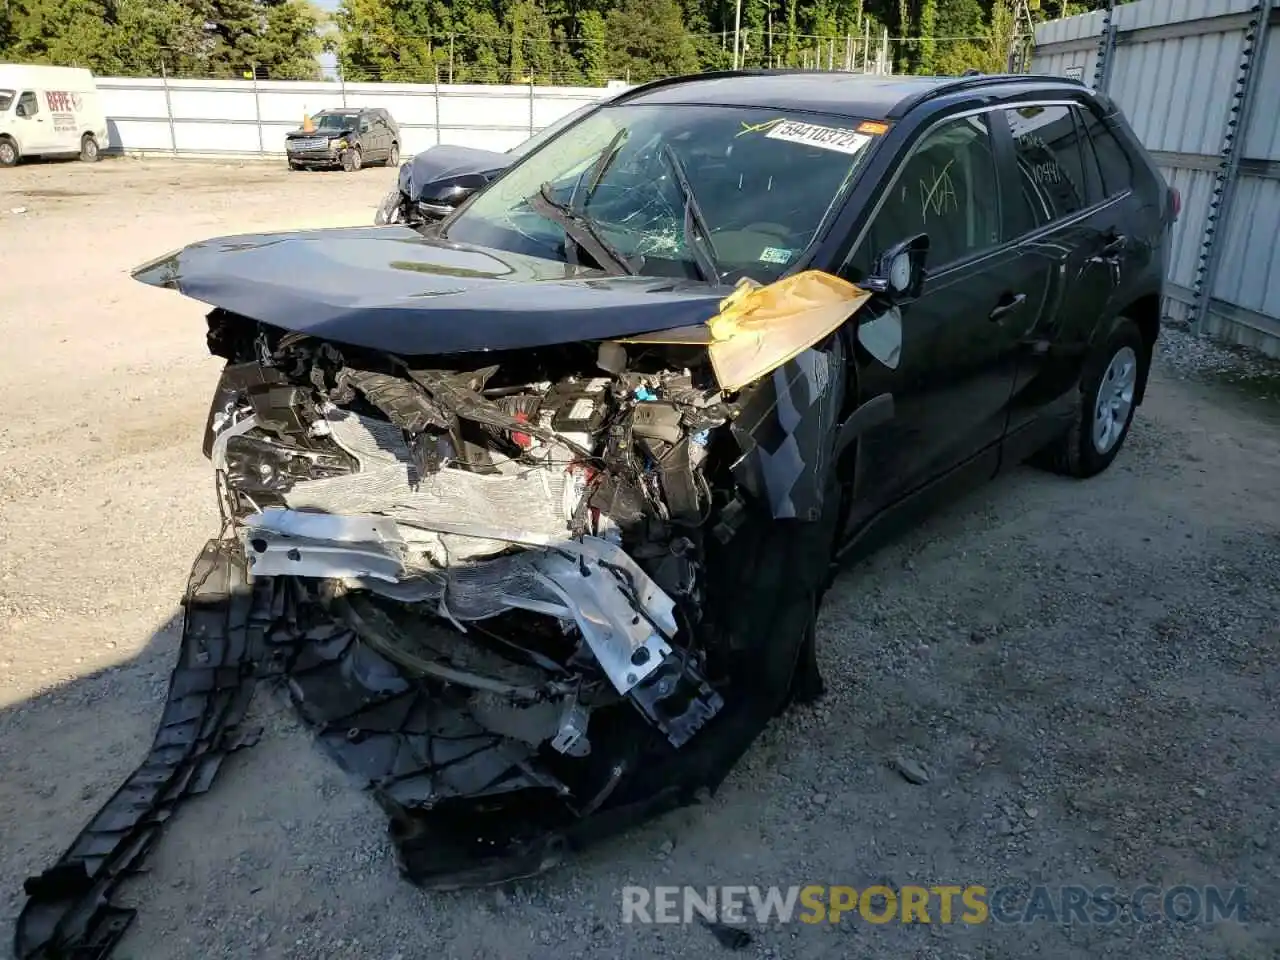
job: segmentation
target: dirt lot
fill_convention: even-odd
[[[399,880],[379,810],[309,743],[282,703],[260,696],[264,741],[230,759],[213,790],[181,810],[125,898],[142,912],[116,957],[460,958],[709,956],[724,949],[702,927],[622,925],[618,897],[624,884],[986,884],[1114,886],[1121,907],[1140,884],[1247,886],[1248,923],[874,925],[852,916],[835,925],[754,927],[743,956],[924,958],[1275,957],[1280,948],[1280,411],[1271,367],[1208,348],[1173,330],[1126,449],[1109,473],[1084,485],[1019,469],[840,578],[821,619],[820,651],[831,694],[775,723],[715,798],[602,847],[546,878],[500,891],[428,896]],[[218,365],[205,354],[200,306],[129,280],[127,268],[192,240],[255,229],[368,222],[392,172],[290,174],[274,166],[116,160],[95,165],[43,164],[0,172],[0,375],[9,407],[0,432],[0,937],[8,944],[24,877],[45,867],[144,753],[166,692],[179,600],[194,553],[215,528],[211,476],[197,444]],[[928,767],[928,783],[908,783],[888,762],[902,752]]]

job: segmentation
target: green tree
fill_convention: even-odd
[[[581,41],[580,56],[586,81],[592,85],[603,85],[608,77],[606,19],[599,10],[587,9],[578,14],[578,36]]]
[[[255,64],[266,68],[270,76],[283,79],[304,79],[318,75],[316,56],[320,50],[317,13],[307,0],[7,0],[8,27],[0,57],[28,62],[84,66],[99,74],[151,75],[162,69],[172,74],[242,76]]]
[[[950,39],[935,41],[934,73],[945,76],[956,76],[971,68],[982,69],[987,61],[982,39],[987,35],[987,23],[986,14],[979,0],[940,0],[937,10],[936,37],[965,39]]]
[[[606,36],[608,43],[610,69],[614,76],[634,82],[695,71],[698,65],[696,48],[683,25],[680,8],[675,0],[622,0],[620,5],[606,16]]]
[[[112,29],[105,3],[100,0],[18,0],[10,4],[12,38],[4,58],[32,62],[59,65],[77,65],[95,69],[112,62],[110,33]]]
[[[919,17],[919,39],[917,69],[921,74],[930,75],[935,72],[937,52],[936,46],[937,26],[937,0],[922,0]]]

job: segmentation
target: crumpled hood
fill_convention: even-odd
[[[507,154],[475,148],[445,144],[440,144],[429,148],[417,154],[402,167],[400,175],[400,188],[414,200],[423,199],[425,189],[433,184],[469,175],[491,177],[511,164],[513,157]]]
[[[423,237],[410,228],[383,226],[224,237],[195,244],[135,268],[133,278],[150,285],[175,289],[191,298],[284,329],[338,342],[392,353],[419,355],[524,348],[631,335],[702,323],[713,317],[728,288],[687,281],[653,277],[616,277],[559,262]]]

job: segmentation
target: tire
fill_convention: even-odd
[[[396,167],[399,165],[400,155],[399,147],[398,143],[393,142],[391,146],[386,165],[390,167]]]
[[[8,138],[0,138],[0,167],[11,167],[16,165],[20,159],[20,152],[15,142]]]
[[[360,148],[356,147],[345,150],[341,156],[341,164],[344,172],[351,173],[358,172],[361,168],[363,164],[362,159],[362,154]]]
[[[1129,318],[1121,317],[1115,321],[1110,333],[1089,356],[1085,363],[1080,380],[1080,396],[1070,427],[1064,434],[1034,457],[1032,462],[1054,472],[1082,479],[1097,475],[1109,467],[1122,448],[1132,422],[1138,385],[1144,382],[1150,358],[1137,325]]]
[[[289,170],[294,171],[299,171],[303,169],[303,165],[290,160],[288,162],[288,166]]]
[[[82,137],[79,157],[82,162],[92,163],[97,162],[100,158],[100,154],[99,145],[95,137],[91,134],[87,134]]]
[[[397,187],[389,193],[375,211],[374,225],[387,225],[399,222],[399,216],[401,205],[401,193]]]

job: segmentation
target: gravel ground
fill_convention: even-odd
[[[1051,884],[1112,885],[1124,894],[1143,884],[1247,886],[1250,922],[871,926],[854,916],[837,925],[753,927],[742,956],[933,958],[1262,958],[1280,954],[1280,710],[1275,692],[1280,681],[1280,412],[1273,364],[1205,344],[1171,329],[1126,449],[1108,473],[1083,485],[1023,468],[968,497],[840,579],[821,616],[820,653],[830,692],[818,706],[794,710],[770,728],[715,797],[591,851],[557,873],[498,891],[429,896],[399,880],[380,811],[314,748],[282,702],[260,696],[255,710],[268,729],[260,745],[230,758],[213,790],[184,807],[125,896],[142,911],[116,957],[456,958],[709,956],[723,949],[702,927],[623,925],[619,894],[625,884]],[[205,354],[200,306],[129,281],[125,269],[182,244],[216,234],[285,226],[367,222],[392,173],[293,174],[268,166],[122,161],[24,166],[0,175],[0,373],[10,411],[0,430],[0,690],[0,938],[9,941],[24,877],[45,867],[144,753],[163,700],[176,640],[176,608],[194,552],[215,527],[212,489],[198,434],[219,365]],[[898,757],[923,765],[929,780],[912,784],[893,765]]]

